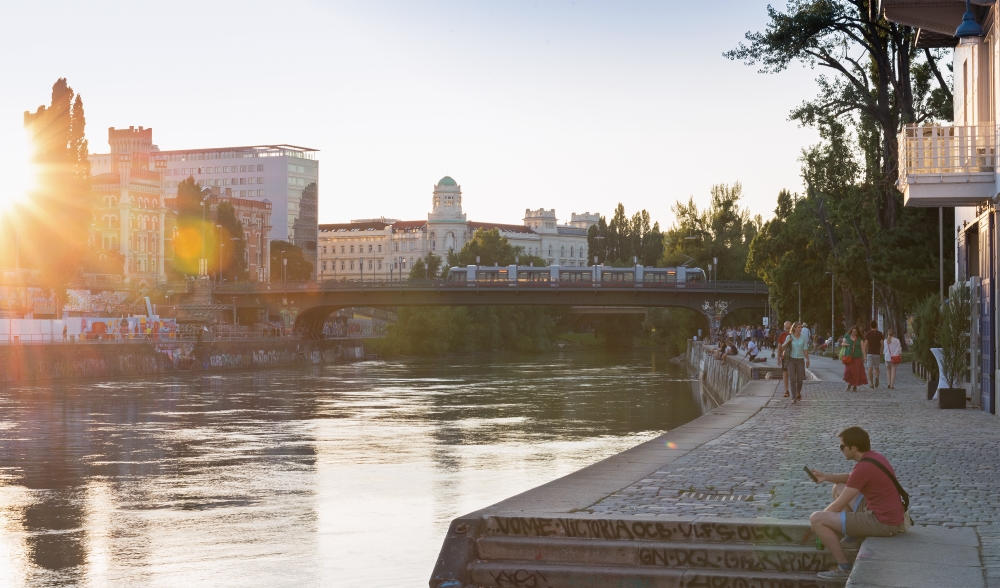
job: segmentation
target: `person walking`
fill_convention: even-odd
[[[803,335],[806,337],[807,345],[810,346],[812,345],[812,331],[809,329],[807,323],[801,323]]]
[[[792,324],[790,321],[786,321],[783,326],[783,330],[777,335],[777,342],[778,364],[781,366],[784,385],[784,397],[789,397],[789,380],[788,367],[785,361],[784,347],[784,343],[789,334]]]
[[[894,330],[888,328],[884,344],[883,342],[884,357],[886,364],[887,377],[889,389],[895,389],[894,386],[896,380],[898,364],[901,363],[901,343],[899,339],[895,337]]]
[[[877,329],[878,325],[877,321],[873,320],[870,323],[870,330],[866,332],[864,336],[866,344],[866,354],[868,373],[868,378],[871,383],[871,388],[878,388],[880,377],[880,364],[882,355],[884,336],[882,332]]]
[[[791,390],[793,405],[802,399],[801,392],[805,375],[805,368],[809,366],[808,338],[803,332],[803,323],[795,323],[790,334],[785,340],[784,345],[787,349],[784,354],[786,363],[788,367],[787,375]]]
[[[868,380],[866,379],[864,366],[865,346],[865,342],[861,335],[860,327],[854,325],[845,339],[844,357],[851,360],[844,362],[845,366],[843,379],[847,383],[847,387],[846,391],[857,391],[857,386],[867,384]]]

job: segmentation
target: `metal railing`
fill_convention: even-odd
[[[309,292],[316,293],[328,291],[353,290],[362,289],[366,290],[457,289],[473,288],[486,289],[527,289],[534,290],[557,289],[577,290],[586,289],[645,289],[667,291],[688,291],[767,294],[768,290],[766,283],[759,281],[747,281],[725,280],[698,282],[576,282],[540,281],[535,282],[502,280],[494,281],[450,281],[439,279],[390,281],[377,279],[371,281],[367,280],[308,282],[262,284],[248,283],[229,283],[217,285],[212,294],[221,295],[228,293]]]
[[[907,184],[907,175],[920,174],[975,173],[991,173],[995,171],[997,137],[996,126],[991,124],[968,126],[908,125],[899,133],[899,178],[901,186]]]

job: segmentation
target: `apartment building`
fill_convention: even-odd
[[[289,241],[303,249],[308,260],[316,266],[318,198],[318,163],[316,149],[287,145],[262,145],[162,151],[150,141],[137,146],[143,162],[156,161],[163,181],[158,201],[176,198],[178,183],[192,176],[201,187],[217,187],[224,191],[228,188],[232,197],[262,202],[266,200],[271,204],[271,228],[269,239]],[[115,152],[90,155],[92,176],[116,173]],[[151,136],[152,129],[139,130]],[[131,126],[129,131],[136,132]]]
[[[953,91],[954,123],[948,124],[906,126],[899,135],[899,189],[903,192],[905,207],[955,208],[955,226],[943,228],[943,239],[956,239],[956,261],[954,272],[957,282],[967,282],[972,286],[973,308],[970,381],[967,386],[973,405],[996,414],[996,388],[1000,375],[997,357],[1000,323],[997,319],[997,254],[1000,249],[997,228],[997,207],[1000,189],[996,158],[998,109],[997,96],[1000,89],[1000,44],[998,40],[998,10],[995,2],[973,1],[970,12],[966,13],[964,3],[935,0],[883,0],[881,6],[887,19],[918,29],[916,48],[953,48]]]
[[[318,251],[319,261],[317,270],[321,280],[358,279],[387,280],[407,274],[415,261],[431,252],[446,259],[449,251],[459,251],[478,229],[497,229],[512,245],[523,247],[526,253],[544,258],[549,265],[587,266],[587,229],[599,221],[599,215],[587,213],[581,215],[574,213],[569,224],[558,224],[555,209],[526,210],[522,225],[469,221],[463,211],[461,187],[451,177],[445,176],[432,188],[431,209],[426,220],[406,221],[388,218],[354,220],[348,223],[319,225]]]

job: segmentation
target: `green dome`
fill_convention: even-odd
[[[437,186],[446,186],[453,187],[458,185],[450,176],[445,176],[438,182]]]

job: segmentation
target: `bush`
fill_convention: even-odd
[[[915,329],[913,347],[917,360],[931,375],[933,380],[938,380],[938,364],[930,350],[941,346],[939,340],[938,329],[941,318],[940,313],[940,298],[936,295],[930,295],[917,308],[915,318]]]
[[[945,305],[942,314],[938,333],[942,349],[942,369],[944,378],[950,388],[957,388],[963,383],[969,370],[969,357],[971,318],[971,291],[966,283],[959,283],[952,287],[951,296]]]

